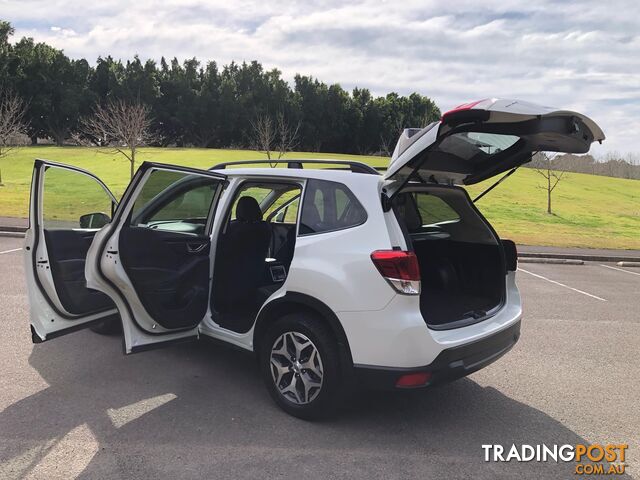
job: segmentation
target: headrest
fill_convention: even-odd
[[[248,196],[242,196],[238,201],[236,208],[236,219],[240,221],[247,222],[254,222],[262,220],[262,213],[259,205],[256,199],[252,197]]]

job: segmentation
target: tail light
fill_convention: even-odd
[[[396,250],[378,250],[371,253],[371,258],[374,264],[381,274],[390,284],[396,291],[403,294],[416,295],[420,293],[420,274],[418,262],[416,255],[412,252]]]
[[[504,251],[506,263],[506,267],[508,271],[517,271],[518,257],[516,245],[513,241],[509,240],[501,240]]]

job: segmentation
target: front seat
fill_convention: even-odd
[[[262,213],[258,203],[254,197],[244,196],[238,200],[236,207],[236,219],[231,221],[221,239],[216,256],[214,283],[216,295],[214,295],[215,309],[221,313],[231,312],[237,314],[257,312],[258,289],[263,281],[265,269],[265,261],[270,243],[271,235],[269,224],[262,220]]]

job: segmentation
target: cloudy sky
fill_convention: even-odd
[[[393,91],[405,94],[415,91],[433,98],[443,110],[471,100],[497,96],[523,99],[542,104],[580,110],[599,122],[608,138],[602,146],[592,148],[592,152],[603,156],[607,151],[640,152],[640,1],[532,0],[460,0],[382,1],[354,0],[342,3],[335,0],[271,1],[168,0],[163,2],[146,0],[107,0],[92,2],[85,0],[0,0],[0,17],[11,21],[16,28],[16,37],[30,36],[63,49],[70,56],[91,59],[108,54],[125,59],[137,53],[143,58],[167,57],[213,59],[221,63],[256,59],[269,68],[277,66],[288,80],[296,73],[310,74],[326,82],[339,82],[344,88],[367,87],[378,95]]]

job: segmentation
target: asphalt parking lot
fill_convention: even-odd
[[[640,343],[640,269],[620,268],[613,264],[590,263],[581,266],[522,264],[518,281],[526,308],[521,340],[507,356],[472,376],[440,388],[407,393],[359,393],[338,418],[322,423],[309,423],[287,416],[272,403],[259,379],[251,356],[208,343],[176,346],[123,357],[120,338],[100,336],[85,330],[35,346],[31,344],[21,251],[21,239],[0,237],[0,430],[0,478],[421,478],[574,478],[572,463],[484,463],[482,444],[525,444],[628,443],[627,472],[637,476],[640,451],[640,363],[637,356]]]

